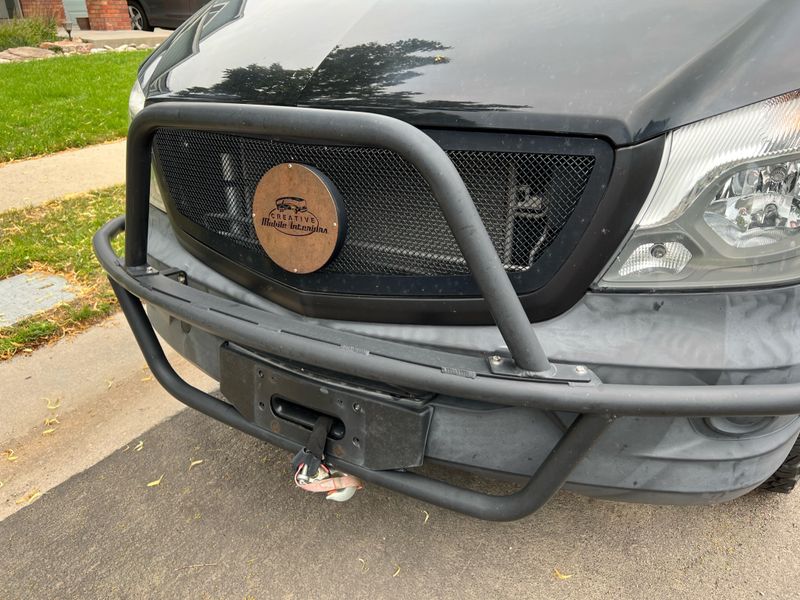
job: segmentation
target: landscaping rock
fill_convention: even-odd
[[[45,58],[49,58],[55,56],[55,52],[43,48],[29,47],[8,48],[0,57],[8,59],[10,54],[10,60],[25,60]]]
[[[134,51],[145,48],[149,48],[149,46],[145,44],[141,44],[137,46],[136,44],[123,44],[113,49],[117,52],[123,52]]]
[[[147,44],[124,44],[115,48],[107,44],[97,49],[93,43],[84,41],[79,38],[71,40],[61,40],[54,42],[42,42],[39,47],[23,47],[11,48],[0,52],[0,64],[5,63],[48,58],[64,54],[92,54],[110,51],[122,52],[133,51],[152,48]]]
[[[62,40],[55,42],[44,42],[38,47],[57,52],[62,52],[65,54],[87,54],[92,50],[93,46],[91,43],[86,43],[76,39],[77,40]]]

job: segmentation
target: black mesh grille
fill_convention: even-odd
[[[191,222],[259,255],[264,255],[251,222],[251,203],[257,183],[268,169],[285,161],[313,165],[329,177],[343,196],[348,218],[347,238],[340,252],[322,271],[357,274],[398,275],[459,275],[469,270],[424,179],[414,168],[392,151],[368,147],[302,144],[206,132],[162,128],[154,137],[159,165],[175,208]],[[595,156],[464,150],[446,151],[463,178],[507,271],[527,271],[562,229],[581,198],[595,163]]]

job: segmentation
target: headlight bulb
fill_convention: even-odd
[[[737,248],[760,247],[778,244],[783,240],[794,239],[800,223],[800,191],[798,187],[798,160],[767,165],[760,168],[748,168],[734,174],[724,183],[704,214],[704,221],[729,246]]]

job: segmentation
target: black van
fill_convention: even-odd
[[[800,43],[800,3],[780,0],[605,0],[600,3],[505,0],[501,2],[271,1],[214,0],[182,26],[143,65],[131,97],[126,214],[98,231],[94,244],[151,370],[181,402],[297,455],[290,471],[300,486],[344,499],[364,480],[485,519],[508,520],[532,513],[561,487],[599,497],[655,503],[708,503],[732,499],[760,486],[789,492],[800,474],[797,438],[800,427]],[[416,469],[434,463],[524,482],[518,492],[501,498],[453,486]],[[179,378],[165,359],[155,333],[219,382],[224,401],[193,388]],[[310,226],[276,205],[283,196],[302,199]],[[109,242],[125,228],[125,257],[116,257]]]

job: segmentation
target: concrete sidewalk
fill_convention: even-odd
[[[0,212],[41,204],[49,200],[67,195],[84,192],[123,183],[125,179],[125,157],[126,141],[120,141],[97,145],[75,150],[70,150],[42,157],[8,163],[0,164]]]
[[[92,30],[80,30],[76,29],[72,31],[73,38],[79,38],[87,42],[93,43],[97,47],[101,48],[105,46],[116,48],[123,45],[136,44],[134,45],[144,44],[151,46],[162,43],[173,31],[157,28],[153,32],[147,31],[123,30],[114,31]],[[66,31],[60,28],[59,34],[63,37],[67,36]]]
[[[21,354],[0,364],[0,452],[13,450],[15,459],[0,454],[0,520],[24,505],[17,502],[26,494],[43,493],[106,457],[124,441],[140,434],[182,408],[153,379],[122,315],[118,314],[85,332],[36,351],[33,355]],[[0,165],[0,212],[41,204],[52,199],[124,183],[126,142],[123,140]],[[178,369],[196,385],[210,389],[217,385],[169,349],[168,354]],[[31,304],[31,300],[23,297],[16,289],[9,292],[11,302]]]

